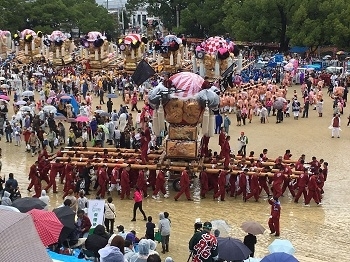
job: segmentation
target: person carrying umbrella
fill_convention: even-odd
[[[194,261],[209,262],[217,259],[218,255],[217,242],[217,238],[213,235],[211,234],[212,224],[209,222],[205,222],[203,225],[203,230],[199,232],[196,232],[192,237],[189,242],[189,248],[191,252],[192,256],[192,260],[190,261]]]

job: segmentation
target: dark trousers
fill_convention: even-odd
[[[142,201],[138,202],[136,202],[134,203],[133,214],[133,219],[136,219],[136,212],[138,208],[139,210],[142,214],[145,220],[147,219],[146,215],[142,208]]]
[[[278,122],[282,122],[283,120],[283,113],[282,109],[278,109],[277,112],[277,117],[276,115],[277,121]]]
[[[114,232],[114,225],[115,219],[105,219],[104,222],[106,229],[106,230],[108,233],[113,234]]]

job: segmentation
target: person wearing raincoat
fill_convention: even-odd
[[[147,259],[150,253],[150,245],[148,240],[146,239],[141,239],[138,245],[138,248],[139,252],[131,257],[129,261],[132,262],[147,262]]]

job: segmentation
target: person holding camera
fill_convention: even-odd
[[[212,261],[217,260],[218,254],[217,243],[217,239],[212,233],[211,235],[212,225],[210,222],[206,222],[203,224],[203,228],[200,232],[196,232],[192,237],[189,242],[189,248],[191,252],[192,256],[192,260],[190,261],[212,262]]]

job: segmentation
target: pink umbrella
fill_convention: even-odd
[[[55,31],[53,31],[50,36],[49,39],[54,42],[55,41],[59,39],[63,41],[67,39],[66,35],[61,31],[57,30]]]
[[[219,49],[220,48],[226,48],[228,51],[230,48],[225,39],[221,37],[217,37],[217,36],[215,37],[211,37],[206,40],[204,44],[204,48],[206,53],[211,54],[215,54]]]
[[[31,36],[35,37],[38,35],[32,30],[30,29],[26,29],[22,31],[21,34],[21,38],[23,38],[27,35],[33,35]]]
[[[78,122],[88,122],[89,120],[89,118],[85,116],[78,116],[75,120]]]
[[[189,72],[181,72],[170,77],[171,83],[175,86],[177,90],[182,90],[182,92],[178,92],[174,93],[174,96],[180,98],[190,98],[195,96],[201,89],[204,79],[200,76],[196,74]]]
[[[4,95],[0,95],[0,99],[1,99],[9,101],[10,99],[8,96]]]
[[[124,39],[124,43],[128,45],[134,42],[135,41],[141,41],[141,37],[140,34],[130,34],[126,35]]]
[[[92,42],[98,39],[98,38],[102,38],[102,34],[100,32],[92,31],[93,32],[89,32],[87,35],[88,37],[88,41],[91,42]]]

